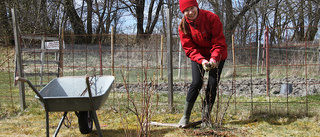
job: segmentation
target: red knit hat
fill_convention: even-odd
[[[198,7],[198,4],[196,0],[179,0],[180,9],[183,14],[183,11],[189,7],[194,6]]]

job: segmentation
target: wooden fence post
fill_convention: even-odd
[[[179,65],[178,69],[179,67],[178,72],[178,76],[180,82],[181,79],[181,69],[182,55],[182,46],[180,40],[178,40],[179,46]]]
[[[319,52],[318,63],[319,67],[318,72],[320,72],[320,47],[319,45],[318,52]],[[319,43],[320,45],[320,42]]]
[[[15,45],[16,61],[16,76],[24,77],[23,76],[22,60],[21,55],[21,47],[19,41],[18,23],[17,20],[15,7],[11,9],[12,15],[13,26],[14,34]],[[21,110],[25,110],[26,109],[25,96],[25,87],[23,82],[19,81],[18,80],[19,85],[20,97],[20,104]]]
[[[111,67],[112,71],[111,69],[111,75],[114,76],[115,76],[114,71],[114,27],[112,27],[111,32]]]
[[[172,113],[173,110],[173,77],[172,70],[173,72],[172,61],[172,38],[171,21],[171,10],[170,5],[169,3],[169,8],[167,10],[167,41],[167,45],[168,61],[167,59],[168,65],[168,96],[169,108]]]
[[[163,52],[164,48],[163,50],[164,44],[163,40],[164,42],[164,38],[162,34],[161,36],[161,54],[160,67],[160,77],[162,81],[163,79],[163,61],[164,63],[163,56]]]

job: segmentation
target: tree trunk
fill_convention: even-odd
[[[252,8],[256,4],[262,0],[248,0],[244,3],[246,3],[243,7],[239,13],[240,14],[234,15],[233,12],[233,7],[232,5],[233,1],[231,0],[225,0],[226,10],[226,26],[225,33],[226,41],[227,45],[231,45],[232,43],[232,35],[237,26],[238,25],[240,20],[245,16],[246,12]]]
[[[234,15],[233,12],[232,0],[227,0],[225,1],[226,5],[226,20],[225,35],[227,45],[230,45],[231,47],[232,41],[232,37],[234,30],[235,29],[237,24],[239,23],[237,22],[233,22],[234,19],[233,18]]]
[[[104,0],[104,4],[102,8],[103,9],[101,15],[100,12],[98,9],[99,9],[99,5],[97,4],[95,4],[96,6],[97,11],[94,12],[96,13],[98,17],[99,23],[98,27],[96,28],[96,32],[94,33],[98,34],[102,34],[103,29],[104,31],[103,20],[106,10],[106,6],[107,8],[106,3],[107,5],[107,0]],[[97,0],[95,0],[95,3],[97,3]]]
[[[86,0],[87,6],[87,30],[88,38],[87,36],[88,43],[91,43],[92,41],[92,10],[93,12],[92,5],[92,0]]]
[[[10,24],[9,23],[8,17],[7,14],[7,10],[5,2],[5,0],[0,0],[0,35],[6,36],[6,39],[0,39],[0,42],[2,42],[2,41],[7,44],[12,44],[13,46],[14,42],[12,38],[10,41],[9,37],[10,39],[13,35],[12,28]],[[9,43],[7,43],[8,41]]]
[[[148,19],[147,26],[145,32],[147,34],[152,34],[153,31],[155,26],[158,21],[159,16],[161,8],[163,4],[163,0],[159,0],[159,3],[156,10],[153,21],[152,20],[153,10],[153,6],[155,1],[153,0],[152,1],[150,5],[148,15]]]
[[[144,18],[144,10],[145,0],[135,0],[136,4],[136,11],[137,27],[137,33],[138,37],[144,34],[144,27],[143,29],[144,22],[143,24]]]
[[[47,9],[47,0],[41,0],[41,2],[39,6],[41,7],[39,7],[40,9],[40,18],[41,16],[40,20],[41,28],[44,30],[42,30],[43,32],[42,33],[46,34],[50,34],[51,30],[51,28],[49,28],[49,21]]]
[[[223,7],[219,4],[219,0],[208,0],[211,5],[212,5],[214,9],[213,8],[214,13],[220,17],[221,21],[223,21],[223,14],[221,12],[222,9],[220,8]]]
[[[71,23],[71,25],[75,35],[79,35],[81,36],[76,36],[75,41],[76,39],[76,42],[82,43],[86,41],[83,38],[84,33],[85,35],[85,31],[83,23],[81,19],[77,13],[74,6],[73,1],[74,0],[66,0],[65,7],[67,11],[67,13],[66,13],[69,18],[69,20]]]
[[[270,29],[270,37],[269,39],[271,44],[272,44],[276,42],[276,32],[278,28],[279,24],[278,25],[279,21],[279,18],[278,20],[279,16],[279,7],[280,9],[279,4],[281,3],[277,0],[276,2],[275,0],[274,11],[274,15],[273,24],[272,22],[273,26],[271,26],[275,29]]]
[[[313,41],[315,38],[315,36],[318,30],[318,26],[320,18],[320,11],[319,6],[315,6],[315,9],[312,9],[313,5],[312,1],[310,0],[308,2],[308,6],[309,10],[308,11],[309,23],[306,33],[306,40],[309,41]],[[315,5],[317,4],[316,2]]]
[[[304,11],[303,12],[304,6],[304,0],[300,0],[300,4],[298,10],[298,17],[296,29],[295,34],[297,42],[298,41],[303,41],[305,40],[304,35]]]

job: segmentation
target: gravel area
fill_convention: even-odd
[[[270,79],[270,86],[269,91],[271,96],[281,96],[286,95],[285,91],[289,91],[289,96],[304,96],[309,95],[320,94],[320,79],[309,79],[293,77],[294,78],[282,79]],[[267,95],[267,88],[266,83],[267,83],[265,78],[256,78],[252,79],[248,79],[236,80],[232,82],[232,80],[223,80],[220,82],[219,91],[223,94],[228,95],[234,92],[239,96],[251,96],[251,92],[253,96]],[[188,90],[190,83],[174,83],[173,88],[174,92],[178,92],[184,95]],[[161,83],[152,87],[152,84],[148,84],[148,89],[159,92],[168,92],[168,87],[167,83]],[[129,91],[141,91],[141,85],[129,85],[128,87]],[[126,91],[125,86],[121,84],[116,84],[117,91],[124,92]],[[288,87],[285,85],[291,85],[292,89]]]

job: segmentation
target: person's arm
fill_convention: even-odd
[[[223,27],[219,17],[215,14],[209,17],[209,19],[213,22],[213,26],[211,30],[212,37],[211,42],[212,43],[213,43],[211,51],[210,49],[211,54],[211,58],[215,59],[217,62],[221,62],[222,52],[227,49],[227,45],[225,41],[225,37],[223,33]]]
[[[200,53],[197,49],[197,46],[192,42],[192,38],[188,35],[184,34],[179,28],[179,32],[181,44],[185,52],[187,57],[189,57],[192,61],[196,61],[197,63],[202,64],[203,59],[205,59]]]

